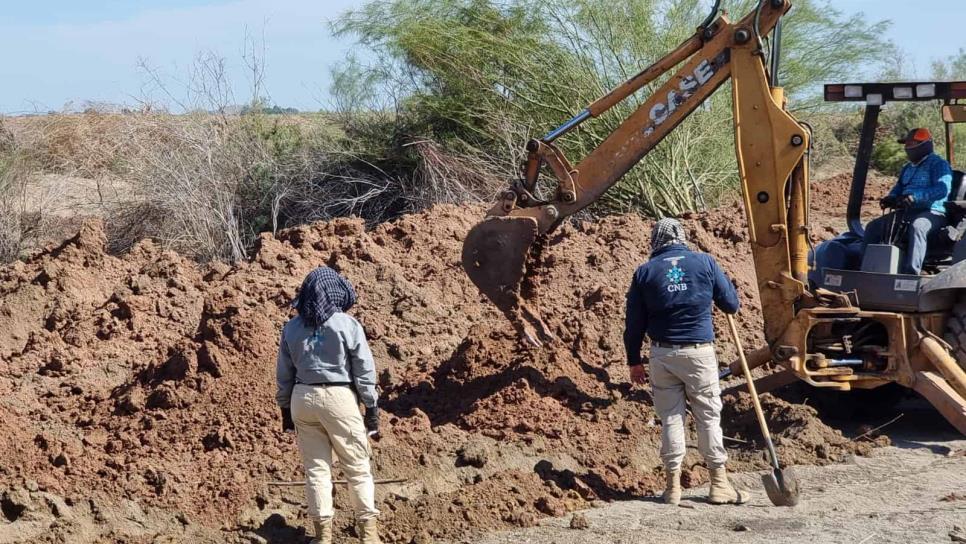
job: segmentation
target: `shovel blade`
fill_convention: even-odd
[[[784,469],[774,469],[772,472],[762,475],[762,482],[769,500],[776,506],[794,506],[798,504],[800,498],[799,485],[793,470],[788,468]]]

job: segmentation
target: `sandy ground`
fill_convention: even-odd
[[[131,187],[126,181],[119,179],[94,179],[54,174],[42,174],[33,178],[24,196],[24,211],[28,213],[41,213],[46,216],[60,218],[75,218],[79,216],[100,215],[111,207],[120,205],[131,199]]]
[[[584,544],[588,542],[621,544],[702,543],[847,543],[866,544],[889,543],[945,543],[966,541],[966,441],[952,433],[938,432],[928,419],[936,415],[924,411],[888,432],[895,445],[877,450],[869,457],[852,457],[848,463],[823,467],[805,466],[795,468],[803,489],[803,502],[793,508],[774,507],[770,504],[755,474],[741,474],[734,477],[736,483],[752,490],[753,500],[745,506],[712,506],[705,501],[706,488],[686,491],[683,507],[675,508],[665,506],[652,497],[617,503],[582,512],[591,527],[581,530],[570,529],[571,516],[549,519],[536,528],[491,534],[478,544]]]

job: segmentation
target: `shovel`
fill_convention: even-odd
[[[767,426],[751,373],[746,360],[733,314],[726,314],[730,331],[737,349],[742,368],[754,406],[756,414],[768,451],[773,468],[772,472],[762,475],[762,481],[769,499],[775,506],[795,506],[799,501],[799,487],[797,479],[791,469],[782,469]]]

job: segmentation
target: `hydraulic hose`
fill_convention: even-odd
[[[779,86],[779,69],[781,48],[782,30],[782,20],[779,19],[774,29],[771,42],[770,65],[770,84],[773,88]]]
[[[701,24],[698,28],[706,29],[714,20],[717,16],[720,10],[721,0],[715,0],[715,2],[711,12]]]

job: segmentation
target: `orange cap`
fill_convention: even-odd
[[[930,131],[926,128],[914,128],[908,132],[905,138],[898,139],[897,142],[903,144],[907,147],[913,147],[925,142],[933,140]]]

